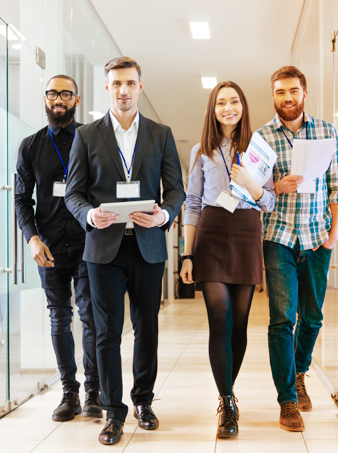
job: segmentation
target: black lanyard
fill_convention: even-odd
[[[66,167],[59,151],[54,139],[51,131],[49,129],[49,133],[54,144],[56,150],[63,166],[64,170],[64,177],[63,181],[65,184],[67,175],[68,170],[69,162],[68,160],[67,167]],[[75,137],[75,132],[74,130],[73,141]]]
[[[230,173],[227,166],[222,150],[220,146],[219,145],[219,149],[220,151],[225,165],[229,179],[230,182],[231,180],[231,178]]]
[[[281,128],[282,132],[287,140],[292,149],[293,149],[293,145],[291,143],[289,139],[285,133],[283,129],[284,128]],[[309,123],[306,123],[306,140],[308,140],[308,131],[307,124]]]

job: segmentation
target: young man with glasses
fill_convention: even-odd
[[[338,183],[337,144],[333,150],[332,160],[326,172],[315,180],[315,188],[307,193],[298,191],[305,179],[300,175],[292,175],[291,170],[293,144],[298,140],[316,140],[335,139],[337,143],[337,132],[333,125],[322,120],[312,117],[304,112],[304,105],[307,95],[307,87],[305,75],[294,66],[285,66],[276,71],[271,77],[273,98],[276,116],[258,131],[261,135],[277,153],[278,158],[274,168],[274,178],[276,198],[275,210],[270,213],[263,213],[263,247],[270,308],[270,322],[268,336],[271,368],[280,406],[280,427],[289,431],[304,431],[304,423],[299,411],[309,411],[313,408],[305,387],[304,377],[310,366],[313,350],[323,319],[322,310],[327,284],[327,276],[332,250],[338,238]]]
[[[80,383],[75,379],[77,370],[74,353],[74,341],[71,329],[72,316],[71,295],[71,282],[73,278],[75,293],[75,299],[83,326],[83,357],[86,397],[82,415],[102,418],[102,411],[99,405],[99,382],[96,355],[96,336],[88,276],[87,265],[82,259],[86,234],[78,222],[66,208],[64,201],[70,151],[79,124],[74,119],[76,109],[80,102],[76,82],[68,76],[59,75],[52,78],[47,84],[44,100],[46,112],[49,124],[35,134],[24,139],[20,146],[17,164],[17,175],[15,191],[15,203],[19,224],[31,249],[33,259],[38,265],[43,289],[45,290],[51,321],[51,336],[63,387],[63,397],[61,403],[53,412],[52,419],[56,421],[66,421],[71,420],[82,411],[79,396]],[[34,207],[33,193],[35,186],[37,203],[35,214]]]

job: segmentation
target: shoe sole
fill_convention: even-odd
[[[238,432],[237,432],[233,434],[217,434],[217,438],[234,438],[238,436]]]
[[[294,432],[303,432],[305,430],[305,426],[303,427],[298,427],[294,428],[283,425],[280,422],[280,428],[287,431]]]
[[[82,410],[81,406],[77,408],[76,408],[73,415],[62,417],[63,416],[52,415],[52,419],[53,421],[57,421],[61,422],[70,421],[74,419],[76,415],[77,415],[81,414]]]

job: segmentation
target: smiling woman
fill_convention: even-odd
[[[246,202],[235,200],[230,194],[230,180],[245,185],[261,209],[270,211],[274,208],[275,198],[272,178],[263,189],[250,177],[245,167],[237,161],[238,153],[246,151],[252,135],[247,101],[240,87],[233,82],[220,82],[210,94],[202,135],[201,144],[194,147],[191,154],[191,163],[184,224],[185,246],[181,276],[184,283],[201,282],[203,294],[207,308],[210,334],[209,341],[209,353],[211,366],[220,395],[219,418],[217,437],[225,438],[238,436],[237,422],[239,414],[233,392],[233,387],[245,354],[247,339],[246,332],[249,312],[255,285],[261,283],[261,227],[258,210],[251,208]],[[218,203],[221,193],[227,202],[223,208]],[[229,205],[236,207],[230,210]]]

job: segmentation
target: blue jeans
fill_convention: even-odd
[[[47,307],[50,311],[52,341],[64,391],[72,390],[78,394],[80,385],[76,378],[77,367],[75,360],[75,348],[71,325],[73,312],[71,304],[71,280],[74,279],[75,301],[78,307],[80,319],[83,327],[82,341],[83,349],[83,360],[85,379],[84,390],[94,389],[99,390],[99,381],[96,354],[96,336],[87,266],[86,262],[82,260],[83,250],[76,250],[69,253],[54,255],[54,267],[39,268],[42,286],[45,291],[47,299]]]
[[[327,275],[332,251],[321,246],[316,251],[308,250],[300,250],[299,241],[292,248],[270,241],[264,241],[263,246],[267,285],[269,294],[270,322],[268,333],[268,338],[271,368],[274,381],[278,394],[278,401],[280,405],[289,402],[297,402],[297,395],[295,389],[296,373],[300,372],[305,373],[309,368],[311,361],[313,349],[322,323],[323,316],[321,311],[324,300],[327,284]],[[295,332],[293,331],[298,312],[298,317]]]

